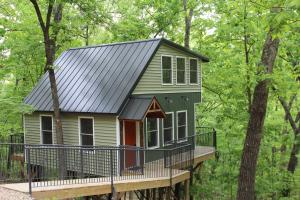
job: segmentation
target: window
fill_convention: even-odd
[[[161,62],[162,66],[162,83],[165,84],[172,84],[172,57],[168,56],[162,56]]]
[[[53,139],[52,137],[53,133],[53,129],[52,116],[41,116],[41,143],[44,144],[53,144]]]
[[[184,84],[186,83],[185,72],[186,71],[185,68],[185,58],[177,57],[177,77],[176,75],[177,79],[177,84]]]
[[[178,111],[177,114],[177,134],[178,134],[177,136],[178,140],[186,140],[187,134],[187,111]]]
[[[173,140],[174,138],[173,133],[174,135],[174,123],[173,125],[174,117],[174,113],[166,113],[166,117],[167,118],[163,119],[163,138],[164,144],[167,144]]]
[[[197,59],[190,59],[190,84],[198,84],[198,70]]]
[[[156,118],[147,118],[146,121],[146,125],[147,141],[147,147],[150,148],[154,148],[159,146],[158,125],[158,119]]]
[[[94,133],[93,122],[93,118],[79,118],[80,130],[80,145],[87,146],[93,146],[94,144]]]

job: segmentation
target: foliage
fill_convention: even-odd
[[[256,183],[257,199],[280,199],[282,189],[287,185],[292,186],[292,194],[290,199],[296,199],[299,194],[300,183],[300,171],[298,167],[295,175],[287,174],[286,167],[294,137],[290,126],[284,119],[285,113],[278,100],[278,95],[283,96],[287,101],[296,93],[297,98],[291,110],[294,117],[300,106],[299,82],[300,72],[300,50],[299,46],[300,31],[299,0],[228,0],[224,1],[202,0],[189,0],[187,6],[194,9],[191,31],[191,48],[200,52],[210,58],[210,63],[202,64],[203,78],[203,101],[197,109],[197,119],[199,124],[214,126],[218,134],[218,149],[219,159],[206,162],[201,170],[195,176],[195,183],[192,189],[196,199],[234,199],[236,194],[238,173],[242,149],[249,115],[248,110],[249,104],[248,91],[252,92],[256,81],[263,78],[255,72],[259,65],[262,46],[268,29],[271,24],[275,27],[274,36],[279,37],[281,42],[280,48],[273,74],[269,77],[272,83],[264,131],[264,136],[261,146],[258,164]],[[70,47],[130,40],[145,39],[153,37],[166,37],[176,42],[183,44],[184,32],[184,15],[183,4],[181,0],[134,0],[130,2],[122,0],[117,1],[83,0],[67,0],[65,4],[61,29],[58,39],[59,48],[57,55]],[[33,8],[26,0],[0,0],[0,135],[6,135],[12,132],[20,131],[22,126],[22,114],[32,110],[21,103],[23,99],[42,76],[45,61],[43,40]],[[277,16],[269,13],[272,6],[281,10]],[[42,9],[46,8],[47,0],[40,0],[45,5]],[[247,52],[250,60],[246,61]]]

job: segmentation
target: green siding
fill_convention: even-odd
[[[167,112],[174,112],[174,139],[178,138],[177,137],[177,116],[176,111],[188,110],[187,111],[188,133],[188,135],[192,135],[194,134],[195,122],[194,104],[199,103],[201,100],[201,93],[197,92],[193,93],[181,93],[159,94],[151,94],[154,95],[158,100],[158,101],[166,113]],[[161,121],[160,119],[159,130],[159,135],[160,147],[164,146],[163,145],[162,119]],[[144,138],[146,138],[146,127],[144,127]],[[146,143],[148,141],[145,141],[145,145]],[[145,95],[141,95],[139,96],[143,96]],[[172,101],[171,103],[168,101]],[[145,121],[144,124],[146,124]]]
[[[200,69],[200,60],[198,60],[198,66],[199,64],[198,71],[198,85],[189,85],[189,59],[195,57],[192,57],[188,54],[174,48],[170,47],[166,45],[161,45],[157,51],[155,55],[151,61],[145,72],[142,76],[136,87],[133,92],[133,94],[139,94],[162,93],[166,93],[189,92],[200,92],[200,83],[201,79],[200,74],[201,76]],[[173,62],[173,85],[162,85],[161,68],[161,55],[167,55],[172,56]],[[186,85],[176,85],[176,56],[185,57],[186,59]]]
[[[64,140],[65,144],[74,145],[79,145],[79,132],[78,117],[94,117],[94,127],[95,145],[116,145],[116,116],[100,115],[91,115],[71,113],[62,113],[62,121],[64,136]],[[51,115],[51,113],[42,113],[34,112],[33,114],[24,116],[25,121],[24,122],[25,138],[25,142],[29,144],[40,144],[40,115]],[[53,132],[54,136],[54,141],[56,144],[55,124],[54,122]]]

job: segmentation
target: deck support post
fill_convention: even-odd
[[[193,173],[194,171],[193,166],[191,166],[190,171],[190,180],[189,187],[192,187],[193,183]],[[189,200],[193,200],[194,199],[192,195],[190,195],[189,198]]]
[[[171,200],[171,187],[166,187],[166,200]]]
[[[188,180],[185,180],[184,183],[184,200],[191,200],[190,191],[189,190],[190,184]]]
[[[155,200],[156,200],[156,188],[153,188],[152,191],[152,199]]]
[[[133,200],[133,192],[131,190],[129,193],[129,200]]]
[[[180,198],[180,189],[181,183],[180,182],[176,184],[175,185],[175,194],[174,194],[177,199],[179,200]]]

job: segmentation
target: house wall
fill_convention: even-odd
[[[198,85],[189,84],[189,59],[194,57],[186,53],[172,47],[163,44],[161,45],[152,59],[150,63],[137,85],[132,94],[137,95],[137,94],[168,93],[192,92],[201,92],[201,67],[199,58],[198,60]],[[161,66],[161,56],[163,55],[172,56],[173,64],[173,74],[172,72],[173,84],[171,85],[162,85]],[[186,65],[186,84],[182,85],[176,85],[176,66],[177,64],[176,60],[176,56],[185,57]]]
[[[108,115],[94,115],[71,113],[62,113],[62,122],[64,137],[64,143],[70,145],[79,145],[79,126],[78,117],[85,117],[83,116],[90,117],[94,117],[94,137],[95,145],[116,145],[116,116]],[[35,112],[29,115],[24,115],[24,123],[25,139],[25,143],[30,144],[40,144],[40,115],[54,115],[49,112]],[[55,124],[53,120],[53,132],[54,144],[56,142]]]
[[[177,139],[177,116],[176,112],[185,110],[187,111],[188,135],[189,136],[194,135],[195,133],[195,112],[194,108],[195,104],[199,103],[201,99],[201,93],[197,92],[199,93],[178,93],[156,94],[147,94],[147,96],[155,96],[163,109],[164,109],[165,112],[174,112],[174,139]],[[162,119],[160,119],[159,122],[159,142],[161,148],[163,145],[163,134]],[[144,138],[146,139],[146,126],[144,126]],[[146,96],[144,95],[135,95],[138,96]],[[145,121],[144,124],[146,124]]]

